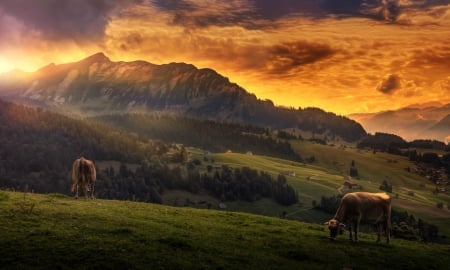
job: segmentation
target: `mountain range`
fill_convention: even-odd
[[[0,97],[11,101],[33,105],[73,116],[93,116],[117,114],[144,113],[171,115],[225,122],[231,122],[255,125],[273,129],[298,128],[312,133],[341,138],[347,141],[356,141],[367,134],[359,123],[348,118],[316,108],[297,109],[274,106],[273,101],[260,99],[212,69],[199,69],[192,65],[183,63],[174,63],[157,65],[143,61],[125,62],[114,62],[102,53],[98,53],[77,62],[56,65],[51,64],[31,73],[27,73],[17,70],[0,75]]]
[[[431,103],[433,104],[418,104],[395,110],[385,111],[376,113],[360,114],[352,114],[347,116],[362,124],[369,133],[380,132],[384,132],[398,135],[407,140],[422,139],[431,139],[448,142],[450,141],[450,104]]]

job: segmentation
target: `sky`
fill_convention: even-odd
[[[192,63],[199,68],[212,68],[262,99],[270,99],[277,105],[297,108],[316,107],[341,115],[397,109],[405,106],[438,101],[442,103],[450,103],[450,0],[231,0],[0,0],[0,73],[15,69],[33,71],[50,63],[74,62],[101,51],[114,61],[143,60],[157,64],[176,62]]]

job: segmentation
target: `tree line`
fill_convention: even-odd
[[[396,135],[385,133],[375,133],[375,135],[369,135],[356,146],[359,148],[371,148],[374,152],[379,151],[386,152],[392,154],[406,156],[411,161],[428,165],[436,169],[444,168],[447,175],[450,175],[450,143],[446,145],[445,143],[434,140],[416,140],[408,142]],[[446,153],[438,155],[435,150],[445,151]],[[424,149],[420,153],[417,149]]]
[[[121,165],[119,171],[116,173],[112,167],[100,172],[98,184],[99,196],[103,198],[115,198],[127,200],[133,200],[157,203],[162,203],[161,197],[166,190],[184,190],[196,194],[205,192],[211,196],[223,201],[235,201],[239,200],[253,202],[263,198],[270,198],[282,205],[291,205],[298,202],[298,194],[292,186],[288,185],[285,177],[280,175],[275,179],[269,174],[265,172],[261,172],[247,167],[237,168],[233,169],[224,165],[219,168],[215,168],[208,172],[201,172],[196,167],[192,167],[187,164],[183,167],[171,167],[164,164],[143,164],[133,171],[124,164]]]
[[[394,154],[401,154],[403,149],[414,148],[426,149],[431,150],[440,150],[450,152],[450,143],[446,145],[445,143],[435,140],[426,140],[422,139],[414,140],[410,142],[405,141],[404,139],[397,135],[387,133],[377,132],[373,135],[369,134],[362,139],[357,145],[358,148],[368,148],[372,149],[376,151],[386,152]]]
[[[271,156],[297,161],[302,161],[301,156],[293,150],[289,142],[283,139],[276,139],[271,136],[269,129],[255,126],[235,123],[228,123],[209,120],[201,120],[183,117],[175,117],[153,114],[135,114],[112,115],[96,117],[95,120],[107,123],[112,125],[144,136],[169,142],[175,142],[208,150],[214,152],[223,152],[230,150],[237,152],[245,152],[250,151],[256,154]]]

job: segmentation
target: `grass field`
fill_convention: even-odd
[[[269,199],[264,199],[250,203],[242,201],[232,202],[226,202],[227,210],[239,212],[244,212],[277,217],[285,215],[290,219],[298,220],[320,224],[329,219],[330,215],[312,209],[312,201],[320,202],[321,196],[330,196],[348,192],[340,189],[349,170],[350,164],[354,161],[360,175],[358,182],[362,187],[363,191],[380,192],[379,187],[383,179],[393,184],[393,205],[395,209],[407,211],[415,216],[431,222],[439,227],[440,233],[450,238],[450,212],[447,207],[450,202],[450,196],[445,194],[433,195],[434,186],[425,179],[416,174],[407,171],[403,168],[415,166],[405,158],[385,153],[374,153],[370,151],[362,151],[348,146],[344,148],[321,145],[305,141],[292,141],[293,146],[304,158],[314,156],[315,160],[312,164],[295,162],[271,157],[238,153],[216,153],[205,155],[203,150],[192,148],[188,149],[193,157],[202,161],[200,169],[206,172],[206,165],[212,165],[218,167],[225,165],[233,167],[241,167],[246,166],[256,170],[271,173],[274,177],[283,172],[295,173],[295,176],[287,175],[288,183],[296,189],[299,195],[300,201],[299,205],[282,206]],[[175,190],[171,191],[167,190],[162,196],[164,205],[218,209],[219,200],[205,194],[192,194],[187,192]],[[100,161],[96,163],[100,170],[112,166],[118,172],[120,163],[112,161]],[[444,202],[444,210],[436,207],[437,202]],[[126,164],[130,169],[136,168],[137,164]],[[414,196],[408,195],[412,191]]]
[[[272,202],[264,200],[251,204],[243,202],[229,203],[229,209],[235,211],[241,211],[274,216],[280,216],[283,211],[287,213],[289,218],[311,222],[321,223],[329,217],[317,211],[312,210],[312,200],[319,202],[322,196],[330,196],[349,191],[340,190],[353,160],[360,176],[358,180],[354,180],[362,187],[363,191],[380,192],[379,186],[384,179],[393,185],[393,207],[398,210],[404,210],[422,219],[431,221],[440,228],[442,234],[450,238],[450,212],[447,206],[450,202],[450,196],[445,194],[433,195],[434,186],[424,178],[414,173],[408,172],[405,168],[415,166],[407,158],[385,153],[359,150],[348,146],[344,148],[322,145],[304,141],[292,141],[293,146],[304,158],[314,156],[315,160],[312,164],[295,162],[271,157],[238,153],[217,153],[208,155],[206,160],[214,160],[213,166],[227,165],[233,167],[241,167],[245,166],[262,171],[268,172],[275,176],[283,172],[294,172],[295,176],[286,176],[288,183],[296,189],[299,195],[300,201],[299,205],[284,207]],[[204,159],[203,152],[196,149],[190,149],[193,158]],[[444,209],[437,209],[436,204],[441,201],[445,205]],[[210,163],[203,161],[203,167]],[[409,195],[412,191],[414,196]]]
[[[441,232],[446,236],[450,236],[450,212],[448,208],[450,204],[450,198],[449,194],[442,194],[434,195],[432,191],[435,189],[435,186],[425,178],[406,170],[409,166],[412,170],[416,166],[405,157],[379,152],[374,154],[372,151],[362,150],[350,147],[330,146],[315,144],[305,141],[292,141],[293,148],[304,157],[315,156],[315,160],[314,164],[331,172],[336,172],[347,174],[353,160],[360,176],[360,182],[365,191],[379,192],[378,188],[382,181],[386,180],[393,185],[393,193],[390,195],[395,198],[392,205],[399,210],[405,210],[412,214],[434,223],[439,226]],[[436,204],[440,202],[444,203],[444,209],[437,209]],[[409,195],[412,191],[414,196]]]
[[[354,243],[347,240],[347,236],[342,236],[335,241],[328,240],[325,226],[256,215],[224,211],[174,207],[123,201],[93,200],[78,200],[57,194],[46,195],[15,193],[0,191],[0,268],[5,269],[448,269],[450,247],[446,245],[430,244],[393,239],[392,244],[374,243],[375,235],[362,233],[360,242]]]

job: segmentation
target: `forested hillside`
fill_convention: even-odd
[[[417,173],[425,177],[437,185],[436,190],[443,189],[443,191],[448,190],[448,183],[450,172],[450,144],[445,144],[442,142],[434,140],[416,140],[409,142],[407,142],[400,137],[396,135],[378,132],[373,135],[369,135],[358,143],[358,148],[369,148],[373,150],[373,152],[379,151],[386,152],[397,155],[402,155],[408,157],[410,161],[414,162],[418,165]],[[446,174],[445,177],[441,174]]]
[[[60,192],[67,193],[69,174],[73,160],[82,155],[94,160],[115,160],[123,162],[140,162],[145,159],[150,160],[152,156],[159,156],[168,151],[170,145],[154,141],[141,140],[135,135],[114,130],[104,125],[79,121],[40,109],[31,108],[0,101],[0,186],[21,189],[27,187],[42,192]]]
[[[161,203],[161,194],[168,189],[180,189],[195,193],[205,192],[219,199],[230,200],[245,200],[252,201],[265,197],[272,198],[282,204],[293,204],[299,200],[295,191],[280,178],[275,180],[271,175],[246,168],[233,171],[226,167],[213,169],[209,172],[200,172],[196,167],[197,160],[188,162],[189,157],[186,148],[182,146],[149,139],[145,136],[139,136],[130,132],[120,131],[96,122],[76,120],[37,108],[32,108],[0,101],[0,188],[24,191],[69,193],[71,165],[74,159],[80,156],[84,156],[95,161],[114,161],[122,163],[120,168],[115,170],[112,166],[98,171],[97,195],[102,198],[133,200]],[[126,164],[133,164],[133,170]]]
[[[208,120],[200,120],[189,118],[164,116],[145,114],[126,114],[124,115],[113,115],[96,117],[95,120],[113,125],[140,134],[161,140],[180,143],[209,150],[215,152],[224,152],[228,150],[239,152],[246,152],[250,151],[255,154],[271,156],[297,161],[301,161],[301,156],[293,150],[290,144],[285,140],[277,140],[272,137],[268,129],[250,125],[244,125],[228,123],[224,123]]]

